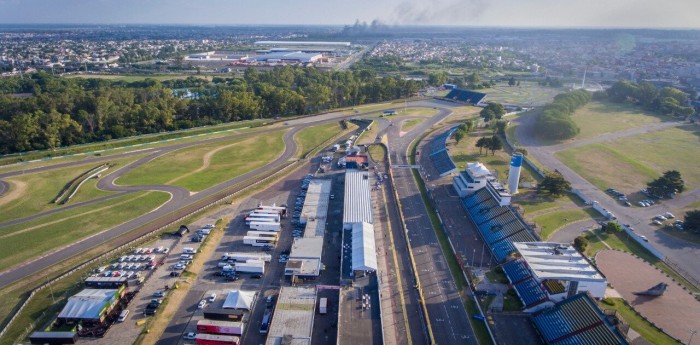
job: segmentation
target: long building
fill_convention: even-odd
[[[281,287],[270,329],[267,336],[266,345],[310,345],[312,337],[315,311],[315,307],[317,296],[315,287]]]
[[[353,223],[364,223],[373,224],[373,215],[371,205],[369,173],[366,171],[361,171],[353,169],[348,169],[345,174],[345,185],[344,204],[343,223],[344,229],[352,229]]]

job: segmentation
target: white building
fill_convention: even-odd
[[[469,162],[463,172],[453,178],[453,186],[461,198],[465,197],[483,188],[487,188],[489,191],[498,202],[500,206],[506,206],[510,204],[511,199],[511,195],[506,188],[502,186],[494,174],[480,162]]]
[[[574,248],[569,244],[546,242],[513,242],[514,245],[522,259],[526,262],[528,268],[532,275],[545,289],[550,299],[556,302],[564,299],[569,296],[588,291],[594,298],[603,298],[608,281]],[[559,288],[559,284],[563,287],[563,291]]]
[[[371,204],[370,187],[369,173],[366,171],[361,171],[353,169],[347,169],[345,176],[344,211],[343,216],[343,227],[348,230],[352,229],[353,223],[364,223],[373,224],[373,216]]]
[[[324,237],[306,237],[296,239],[293,244],[289,255],[289,259],[285,267],[285,275],[294,277],[318,277],[322,268],[322,257]]]

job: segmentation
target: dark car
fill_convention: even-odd
[[[259,274],[254,274],[256,275],[252,275],[251,278],[254,279],[261,279],[263,276]]]
[[[180,272],[174,271],[173,270],[170,274],[171,277],[176,277],[180,276]]]

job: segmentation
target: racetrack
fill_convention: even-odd
[[[16,282],[108,241],[116,247],[142,236],[156,228],[152,228],[157,220],[161,224],[165,218],[174,219],[186,209],[210,199],[225,190],[235,191],[243,187],[242,183],[268,171],[273,171],[282,167],[293,159],[298,147],[293,139],[296,133],[306,127],[349,118],[365,116],[371,112],[350,115],[336,112],[290,120],[285,123],[290,130],[286,132],[283,138],[285,145],[285,151],[273,161],[259,168],[192,195],[183,188],[165,185],[121,186],[113,183],[123,174],[155,158],[182,148],[244,137],[260,135],[281,129],[277,127],[253,132],[235,134],[193,142],[181,143],[165,147],[153,148],[121,153],[109,156],[96,156],[73,162],[65,162],[47,166],[29,168],[19,171],[0,173],[0,179],[28,173],[40,172],[87,163],[104,161],[146,153],[150,154],[110,174],[98,182],[98,188],[125,193],[140,191],[161,191],[171,194],[170,200],[157,209],[127,222],[53,251],[39,258],[0,272],[0,288]],[[433,103],[418,101],[412,103],[409,107],[433,107]],[[96,199],[79,204],[84,206],[102,199]],[[28,217],[13,222],[27,221]],[[151,226],[143,227],[152,222]]]

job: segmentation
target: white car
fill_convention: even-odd
[[[664,215],[665,217],[670,219],[671,218],[675,218],[675,217],[672,213],[668,212],[667,211]]]
[[[646,242],[648,242],[648,240],[646,236],[642,235],[639,236],[639,237]]]
[[[190,340],[195,340],[197,335],[197,333],[193,332],[188,332],[183,335],[183,339]]]
[[[664,224],[662,222],[658,220],[654,220],[652,223],[655,225],[656,225],[660,226]]]
[[[174,268],[174,269],[179,270],[183,270],[185,267],[185,265],[179,263],[175,265]]]
[[[654,218],[661,221],[665,221],[668,219],[662,215],[658,215]]]
[[[202,309],[206,306],[207,302],[206,300],[201,300],[199,303],[197,308],[200,309]]]

